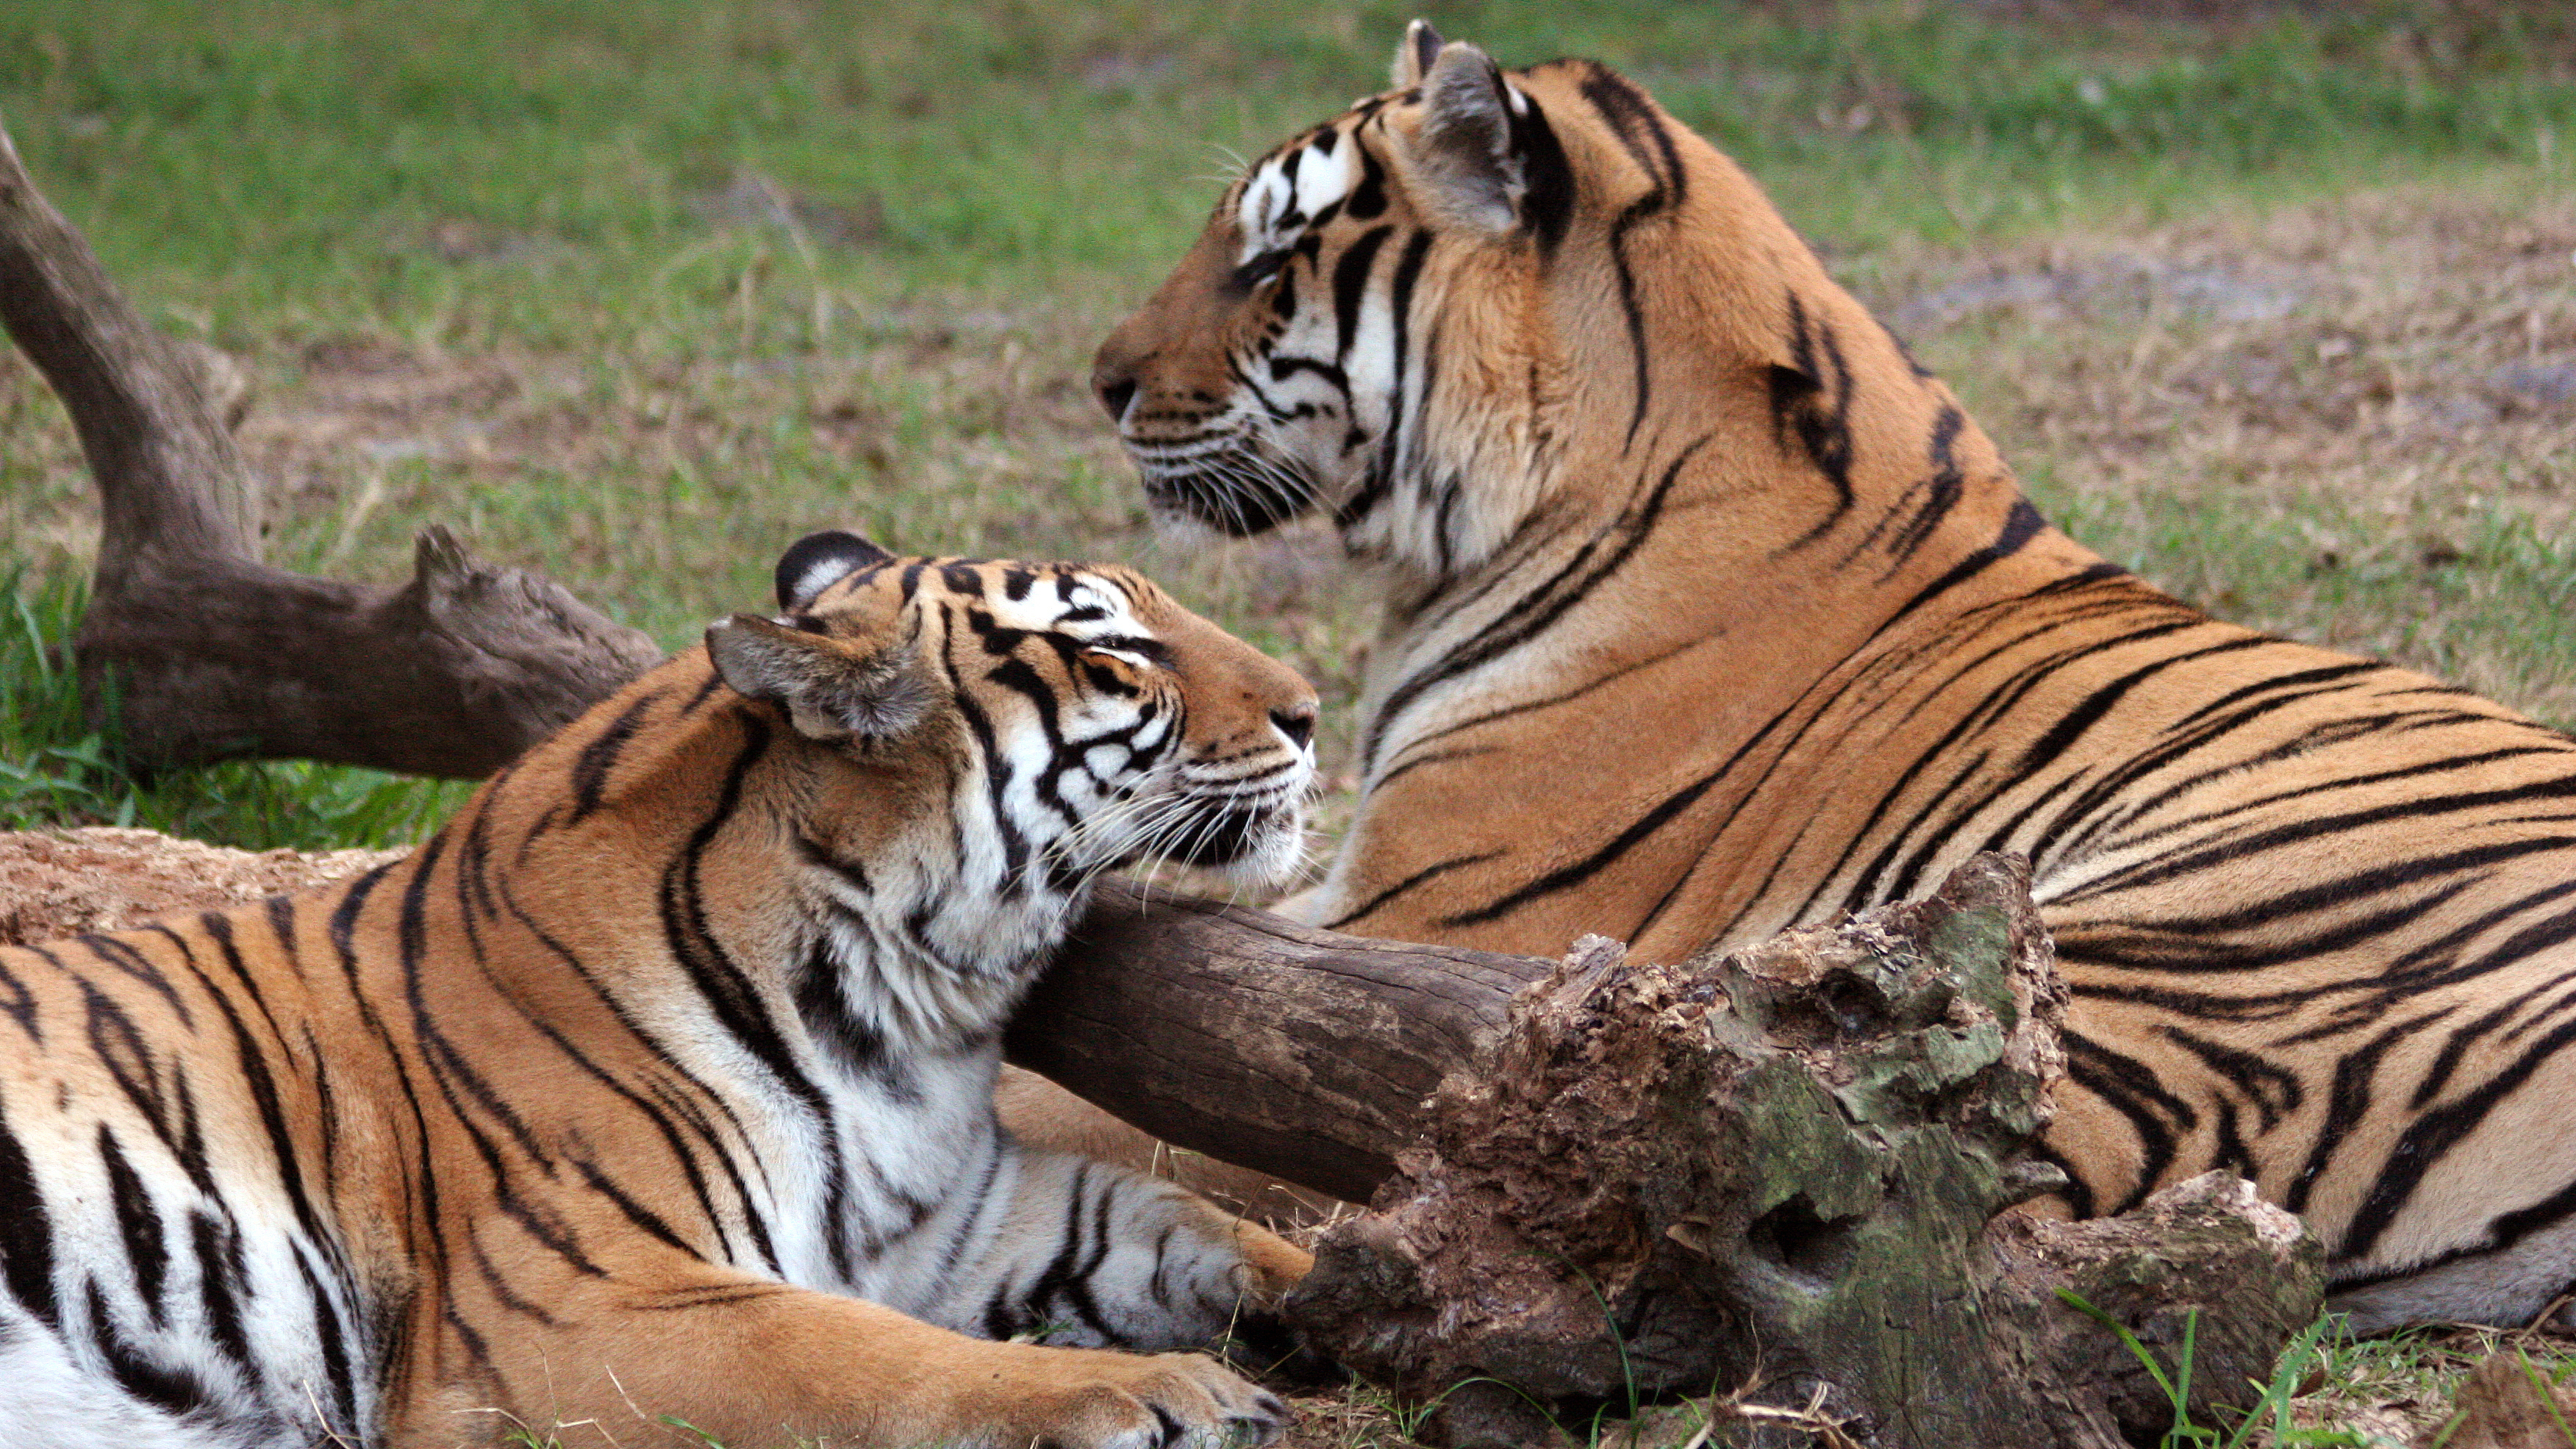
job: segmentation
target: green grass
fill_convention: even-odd
[[[470,783],[415,780],[373,771],[290,762],[237,762],[140,779],[120,764],[111,741],[88,727],[61,647],[78,619],[87,593],[76,581],[0,584],[0,711],[0,829],[96,824],[140,827],[257,850],[275,848],[391,847],[407,844],[431,830],[472,792]]]
[[[1089,346],[1183,249],[1233,163],[1382,83],[1384,59],[1408,14],[1426,12],[1510,62],[1586,52],[1626,67],[1759,175],[1866,292],[1891,258],[1976,257],[2071,229],[2149,227],[2433,177],[2541,195],[2576,176],[2576,19],[2548,4],[2263,8],[2215,25],[2128,18],[2113,7],[1655,6],[1495,1],[1349,8],[1186,0],[1102,5],[680,0],[22,0],[0,16],[0,110],[34,173],[159,324],[245,360],[261,401],[245,434],[270,479],[275,561],[361,577],[399,578],[424,523],[457,526],[474,546],[545,571],[669,643],[757,599],[776,552],[815,526],[855,523],[899,548],[1134,559],[1347,701],[1372,626],[1360,593],[1307,567],[1312,550],[1178,551],[1153,540],[1126,471],[1081,386]],[[2164,583],[2272,626],[2381,646],[2431,667],[2496,650],[2564,672],[2567,560],[2545,530],[2500,514],[2450,572],[2354,562],[2307,572],[2282,546],[2302,525],[2277,511],[2160,487],[2106,491],[1986,415],[2044,504],[2083,534]],[[43,587],[85,568],[91,503],[68,428],[21,369],[0,363],[0,537]],[[1975,401],[2026,352],[1969,330],[1924,347]],[[7,757],[20,776],[83,747],[58,732]],[[66,786],[66,815],[117,818],[144,807]]]

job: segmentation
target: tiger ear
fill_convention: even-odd
[[[1444,43],[1439,33],[1427,19],[1415,18],[1409,25],[1395,52],[1391,67],[1391,84],[1394,89],[1403,90],[1418,86],[1437,58]]]
[[[1496,236],[1516,225],[1519,201],[1527,189],[1524,164],[1514,144],[1511,111],[1527,104],[1511,91],[1495,63],[1481,49],[1462,41],[1441,46],[1421,80],[1422,115],[1410,148],[1424,196],[1450,222]]]
[[[828,530],[811,533],[791,546],[781,557],[774,572],[774,584],[780,608],[789,613],[802,612],[826,589],[861,568],[890,560],[891,553],[857,534],[844,530]]]
[[[874,644],[809,633],[752,615],[736,614],[710,625],[704,640],[722,682],[743,696],[782,705],[798,733],[814,740],[889,739],[907,733],[929,716],[934,700],[912,635]]]

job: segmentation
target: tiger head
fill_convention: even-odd
[[[779,561],[780,619],[735,614],[707,630],[708,655],[725,686],[783,717],[788,754],[804,778],[797,827],[810,864],[911,877],[870,887],[919,900],[1065,898],[1100,870],[1150,857],[1206,867],[1248,884],[1275,884],[1300,861],[1304,804],[1312,772],[1316,693],[1295,673],[1185,609],[1140,574],[1109,566],[898,557],[849,532],[808,536]]]
[[[1160,518],[1249,536],[1314,510],[1328,514],[1353,552],[1396,559],[1440,577],[1474,567],[1569,490],[1658,454],[1655,433],[1690,427],[1749,445],[1803,425],[1790,416],[1832,371],[1801,341],[1794,301],[1858,313],[1748,177],[1622,77],[1591,61],[1561,60],[1511,72],[1416,20],[1396,53],[1394,90],[1368,98],[1265,155],[1231,186],[1177,272],[1099,347],[1091,385],[1116,422]],[[1870,357],[1841,360],[1905,374],[1894,345],[1863,314],[1831,320],[1871,334]]]

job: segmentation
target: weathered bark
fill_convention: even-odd
[[[1447,1070],[1471,1060],[1480,1038],[1502,1027],[1512,993],[1548,974],[1553,962],[1465,950],[1371,942],[1300,927],[1280,917],[1111,881],[1010,1027],[1005,1044],[1010,1061],[1054,1080],[1167,1142],[1342,1198],[1365,1202],[1419,1135],[1421,1107]]]
[[[610,621],[543,577],[475,562],[441,529],[420,535],[415,579],[399,590],[298,576],[260,564],[260,492],[193,367],[122,298],[78,232],[38,193],[4,132],[0,132],[0,321],[57,393],[72,418],[102,500],[102,535],[90,608],[74,642],[88,713],[136,764],[165,767],[236,756],[299,757],[467,779],[491,772],[660,657],[650,637]]]
[[[1858,1441],[1890,1446],[2107,1449],[2172,1422],[2148,1372],[2105,1326],[2058,1296],[2071,1290],[2171,1359],[2193,1323],[2195,1412],[2236,1397],[2318,1307],[2320,1254],[2293,1219],[2222,1176],[2181,1184],[2124,1217],[2074,1225],[2000,1213],[2063,1180],[2034,1150],[2049,1085],[2064,1069],[2054,1034],[2063,994],[2019,865],[1986,856],[1934,897],[1684,968],[1629,964],[1615,943],[1589,939],[1562,965],[1353,942],[1222,908],[1105,900],[1011,1036],[1015,1057],[1188,1146],[1350,1197],[1375,1186],[1377,1210],[1334,1227],[1288,1313],[1316,1348],[1418,1402],[1441,1401],[1431,1428],[1453,1443],[1538,1442],[1549,1432],[1539,1405],[1761,1386],[1741,1403],[1820,1410]],[[1807,1443],[1775,1418],[1741,1442]]]
[[[2517,1344],[2490,1353],[2457,1385],[2451,1416],[2417,1441],[2431,1449],[2565,1449],[2569,1441],[2564,1425],[2576,1424],[2576,1389],[2557,1384],[2551,1353],[2537,1356]]]

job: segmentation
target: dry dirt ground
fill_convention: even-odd
[[[348,876],[407,853],[347,850],[308,854],[284,849],[256,853],[165,836],[149,830],[93,827],[52,832],[0,832],[0,945],[25,945],[86,933],[118,930],[164,915],[243,904]]]

